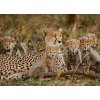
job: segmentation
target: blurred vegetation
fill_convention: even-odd
[[[19,15],[9,14],[11,15],[5,14],[7,15],[0,15],[0,37],[4,36],[5,35],[9,35],[17,37],[17,39],[21,41],[22,42],[24,42],[27,38],[31,38],[34,42],[35,45],[37,49],[39,49],[43,48],[44,43],[43,42],[42,29],[45,28],[57,28],[61,27],[63,30],[63,42],[62,49],[66,59],[66,56],[65,43],[68,38],[77,38],[82,36],[88,33],[92,32],[96,34],[98,38],[98,43],[99,45],[100,43],[100,15],[88,14],[81,15],[75,14],[64,14],[60,15],[54,14],[44,14],[40,15],[38,14],[28,15],[30,14],[25,15],[23,14]],[[81,79],[81,77],[79,81],[79,79],[75,81],[67,80],[68,81],[62,80],[54,80],[50,81],[46,80],[47,81],[42,81],[30,79],[26,81],[17,81],[10,82],[0,81],[0,85],[70,85],[100,85],[100,81],[99,79],[94,81],[95,80],[85,79]],[[100,47],[98,44],[98,47],[96,48],[99,53],[100,51]]]
[[[86,15],[68,14],[67,15],[65,14],[60,15],[54,14],[41,14],[43,15],[36,14],[32,15],[26,14],[28,15],[20,14],[22,15],[13,14],[7,15],[7,14],[5,15],[0,15],[0,36],[6,35],[10,34],[9,35],[17,36],[17,37],[21,42],[25,41],[26,38],[29,37],[33,40],[35,44],[37,44],[38,47],[36,48],[41,48],[42,45],[43,47],[43,40],[42,33],[42,29],[46,27],[49,28],[51,27],[54,28],[60,27],[63,28],[63,44],[64,44],[68,37],[76,38],[84,35],[85,34],[92,32],[96,33],[98,37],[99,40],[100,38],[100,15]]]

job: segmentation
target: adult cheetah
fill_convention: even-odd
[[[6,80],[13,79],[19,79],[24,77],[25,76],[30,76],[28,77],[34,76],[34,73],[37,72],[38,72],[36,76],[41,73],[42,73],[46,72],[45,68],[49,67],[48,66],[47,60],[49,57],[52,61],[52,59],[55,60],[54,65],[54,66],[51,68],[56,69],[55,65],[59,57],[63,56],[61,54],[61,52],[59,48],[59,44],[60,46],[62,41],[60,42],[59,43],[58,33],[60,33],[59,29],[58,31],[55,32],[53,36],[51,33],[51,35],[47,33],[45,36],[45,39],[47,39],[47,37],[51,39],[52,39],[54,40],[50,42],[48,39],[49,44],[51,44],[49,45],[46,45],[46,43],[48,44],[47,42],[45,42],[45,46],[44,50],[40,51],[36,53],[26,54],[20,55],[22,56],[12,55],[0,55],[0,79],[8,79]],[[58,66],[57,67],[57,68],[57,69],[61,70],[63,69]],[[37,71],[37,69],[41,69],[39,70],[40,72]],[[52,44],[54,45],[52,47],[51,43]],[[62,62],[61,65],[62,67]],[[57,56],[58,55],[60,56]],[[42,69],[42,72],[41,71]]]

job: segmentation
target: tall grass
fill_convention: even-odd
[[[25,15],[23,14],[19,15],[15,14],[17,15],[0,15],[0,36],[7,35],[9,34],[10,35],[16,36],[19,40],[23,42],[27,37],[33,39],[33,41],[39,44],[41,44],[43,40],[42,36],[42,32],[41,30],[45,27],[49,28],[52,27],[54,28],[58,27],[62,27],[63,29],[63,42],[64,44],[68,37],[76,38],[88,33],[89,32],[93,32],[97,34],[100,43],[100,15],[75,15],[77,14],[71,15],[65,15],[67,14],[57,15],[58,14],[51,15],[47,14],[49,15],[41,14],[43,15]]]

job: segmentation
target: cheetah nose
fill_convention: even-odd
[[[86,50],[87,50],[86,46],[85,49]]]
[[[51,56],[54,57],[54,55]]]
[[[58,43],[61,43],[61,41],[58,41]]]
[[[65,66],[63,63],[62,66]]]
[[[72,53],[74,53],[74,50],[72,50]]]
[[[9,49],[9,47],[6,48]]]

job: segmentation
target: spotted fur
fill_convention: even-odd
[[[5,36],[5,37],[0,38],[0,48],[1,46],[0,50],[0,54],[12,54],[13,51],[16,44],[16,42],[15,38],[9,36]]]
[[[81,53],[79,47],[80,47],[80,43],[79,40],[75,39],[71,39],[67,41],[67,45],[68,57],[68,64],[67,65],[69,70],[76,71],[78,69],[79,65],[82,61]]]
[[[7,55],[0,55],[0,57],[2,57],[0,60],[0,79],[8,79],[6,80],[13,79],[19,79],[26,75],[30,67],[33,67],[34,69],[35,65],[39,66],[37,65],[43,65],[40,63],[45,63],[41,61],[44,61],[45,56],[45,52],[44,51],[40,51],[42,52],[39,52],[35,54],[36,53],[30,54],[26,54],[28,55],[23,54],[21,57],[14,55],[9,55],[11,56]]]
[[[91,42],[91,46],[93,47],[97,47],[96,46],[98,43],[96,34],[92,33],[88,33],[85,37],[89,37],[88,38]]]
[[[86,36],[84,38],[83,36],[80,40],[80,47],[82,54],[82,59],[83,59],[82,63],[81,67],[82,66],[84,73],[89,73],[92,62],[91,55],[90,57],[89,51],[92,46],[93,46],[94,42],[90,42],[92,41],[91,38],[90,38]],[[94,41],[94,40],[93,39],[93,41]]]
[[[48,57],[48,63],[49,71],[56,73],[67,71],[67,68],[65,67],[65,63],[62,52],[60,47],[62,43],[62,29],[58,29],[57,31],[51,32],[47,30],[45,30],[43,31],[45,39],[45,43],[46,47],[50,47],[48,46],[52,47],[51,46],[56,50],[56,55],[53,59],[49,59]]]
[[[52,38],[57,41],[50,41],[52,42],[51,44],[49,40],[48,41],[49,43],[45,42],[45,49],[36,53],[26,54],[20,55],[22,56],[10,55],[2,55],[1,53],[0,58],[0,79],[8,79],[6,80],[13,79],[19,79],[27,76],[31,77],[37,75],[35,76],[43,74],[45,72],[47,72],[45,68],[47,68],[48,64],[48,63],[47,59],[51,59],[49,60],[54,61],[53,66],[54,67],[50,68],[51,69],[53,68],[53,70],[57,68],[58,69],[60,69],[60,66],[64,65],[62,61],[63,61],[63,57],[61,52],[59,47],[59,50],[58,48],[60,44],[61,46],[61,42],[57,42],[59,41],[59,37],[57,40],[58,35],[56,32],[55,35],[51,35],[51,39]],[[47,34],[45,38],[49,37],[48,36]],[[54,66],[58,65],[57,66],[57,67]],[[56,38],[55,36],[56,34]],[[54,45],[51,45],[52,44]],[[57,70],[56,71],[57,73]]]
[[[45,41],[45,45],[48,46],[54,46],[58,47],[61,46],[62,42],[62,29],[60,27],[60,29],[52,31],[52,30],[47,29],[43,30],[43,34]]]

